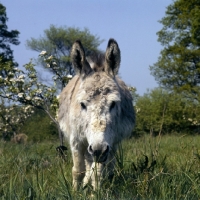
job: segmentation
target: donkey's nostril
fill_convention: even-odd
[[[96,160],[98,162],[105,162],[108,156],[108,155],[110,148],[108,144],[106,143],[102,143],[104,144],[92,145],[94,146],[90,145],[89,144],[88,150],[89,154],[91,154],[95,161]]]
[[[100,158],[102,154],[102,151],[100,150],[95,150],[93,154],[93,156],[98,157],[96,158]]]
[[[106,149],[103,153],[104,155],[108,154],[109,150],[109,145],[107,145]]]
[[[88,152],[91,154],[93,154],[93,150],[91,144],[88,148]]]

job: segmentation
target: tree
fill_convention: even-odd
[[[0,2],[0,96],[6,89],[6,85],[4,85],[2,80],[8,78],[8,77],[12,78],[12,73],[15,69],[18,64],[15,62],[14,61],[13,52],[10,47],[10,44],[17,45],[19,44],[18,38],[19,32],[16,30],[7,31],[8,28],[6,24],[6,23],[8,20],[6,12],[6,7],[4,7]]]
[[[136,131],[138,135],[139,134],[147,132],[155,135],[159,134],[178,133],[199,133],[200,123],[200,104],[194,104],[194,102],[190,101],[182,95],[176,93],[170,92],[161,88],[156,88],[156,89],[149,91],[142,96],[138,98],[136,103],[135,108],[137,115]]]
[[[158,41],[165,47],[161,52],[157,62],[152,66],[150,68],[152,74],[161,86],[163,86],[166,88],[180,92],[184,92],[191,95],[199,101],[200,101],[199,95],[200,83],[200,0],[175,0],[172,4],[168,6],[166,12],[166,16],[160,20],[160,23],[163,24],[163,28],[157,33],[158,37]]]
[[[14,62],[13,52],[10,47],[10,44],[16,45],[20,44],[19,43],[18,39],[19,31],[15,30],[7,31],[8,27],[7,27],[6,23],[8,20],[6,12],[6,8],[0,3],[0,54],[1,60],[0,64],[2,65],[4,62],[8,62],[8,61],[12,62],[13,67],[14,66],[17,66],[17,64],[18,63]],[[5,73],[8,73],[4,70],[0,70],[0,76],[4,77]]]
[[[62,89],[66,84],[67,75],[73,75],[74,73],[70,61],[70,52],[72,44],[78,39],[81,40],[85,48],[87,54],[93,51],[98,51],[98,46],[104,41],[99,39],[99,37],[95,35],[92,35],[88,29],[81,30],[78,28],[57,27],[51,24],[50,28],[44,31],[44,36],[38,39],[32,38],[27,41],[27,45],[30,49],[38,52],[42,52],[42,56],[46,56],[46,59],[49,59],[49,63],[48,68],[53,74],[55,79],[57,79]],[[41,62],[44,67],[47,63]]]

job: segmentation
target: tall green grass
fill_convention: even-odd
[[[116,156],[116,166],[114,176],[112,180],[105,180],[99,190],[94,192],[87,188],[76,192],[72,188],[72,179],[71,174],[72,162],[70,152],[67,152],[67,158],[65,162],[59,157],[55,149],[58,143],[51,142],[20,145],[9,143],[0,142],[0,199],[79,199],[200,199],[200,136],[170,136],[156,137],[144,136],[137,139],[133,138],[125,141],[119,146],[119,150]]]

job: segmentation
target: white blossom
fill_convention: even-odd
[[[22,98],[24,94],[25,93],[18,93],[18,97]]]
[[[11,78],[10,81],[12,82],[16,82],[16,79],[15,78]]]
[[[140,112],[140,108],[137,108],[136,106],[136,113],[139,113]]]
[[[188,121],[192,122],[193,120],[190,118],[188,118]]]
[[[15,75],[11,72],[7,73],[10,75]]]
[[[19,78],[19,79],[16,80],[16,82],[24,82],[24,80]]]
[[[25,77],[24,75],[21,75],[17,78],[22,79],[26,78]]]
[[[41,98],[39,97],[34,97],[34,100],[41,100]]]
[[[27,95],[26,100],[31,100],[31,98],[32,97],[28,96]]]
[[[26,110],[30,108],[32,108],[32,106],[28,105],[29,106],[25,107],[25,111]]]
[[[40,94],[42,93],[42,90],[40,89],[39,88],[36,92]]]
[[[18,68],[15,68],[12,70],[17,71],[18,71]]]
[[[131,86],[132,87],[128,87],[129,91],[136,91],[136,88]]]
[[[49,60],[50,60],[54,57],[52,55],[47,58]]]
[[[67,75],[67,78],[70,79],[72,78],[72,75]]]
[[[45,51],[43,51],[38,55],[42,56],[47,54],[47,52]]]
[[[28,77],[32,78],[36,78],[36,74],[34,73],[32,73],[28,75],[30,76]]]

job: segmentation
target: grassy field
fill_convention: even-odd
[[[200,136],[188,136],[168,136],[156,137],[144,136],[137,139],[133,138],[125,141],[122,144],[123,151],[120,145],[120,150],[117,155],[117,164],[114,177],[111,182],[105,180],[101,188],[94,192],[88,189],[81,190],[77,192],[72,191],[72,185],[71,170],[72,164],[70,152],[67,152],[66,161],[63,161],[57,154],[55,149],[59,142],[51,142],[22,145],[0,142],[0,199],[54,199],[146,199],[200,199]]]

